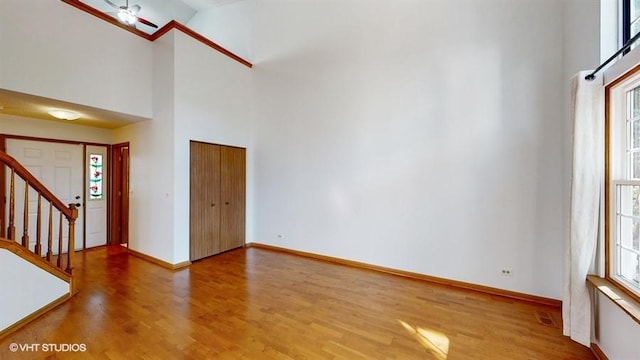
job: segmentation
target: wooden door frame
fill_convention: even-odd
[[[127,154],[130,154],[130,142],[124,142],[111,145],[109,162],[111,171],[110,174],[110,193],[108,205],[109,223],[107,231],[108,244],[113,245],[120,245],[122,242],[121,230],[122,226],[122,213],[123,205],[121,202],[121,198],[116,195],[119,192],[128,194],[129,171],[122,172],[123,160],[120,155],[125,148],[129,150]],[[126,179],[127,189],[123,189],[123,183]],[[126,163],[129,164],[130,156]],[[128,218],[127,220],[127,230],[128,228]],[[128,203],[127,206],[127,215],[128,213]]]
[[[108,144],[92,142],[67,140],[51,138],[46,138],[18,135],[0,133],[0,150],[6,152],[6,140],[22,140],[58,143],[74,145],[83,145],[83,194],[86,195],[87,191],[86,171],[84,170],[86,155],[86,146],[97,146],[106,147],[109,154],[112,145]],[[7,168],[4,164],[0,164],[0,191],[2,192],[0,195],[0,228],[0,237],[4,237],[6,231],[4,221],[6,213],[7,200],[6,195],[7,194],[6,183]],[[84,213],[83,219],[84,223],[82,236],[83,242],[83,249],[86,249],[86,206],[82,206],[82,210]],[[110,188],[110,180],[108,176],[107,180],[107,187]],[[112,193],[108,193],[108,199],[112,197]],[[107,216],[107,222],[109,225],[109,216]],[[86,201],[85,195],[82,201]]]

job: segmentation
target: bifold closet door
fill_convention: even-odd
[[[193,261],[229,250],[243,246],[245,241],[245,177],[246,149],[191,141],[190,146],[190,259]]]
[[[221,177],[220,164],[221,146],[191,141],[190,146],[190,257],[192,261],[216,254],[221,251],[220,242],[220,215],[221,211],[220,200],[220,183]]]
[[[220,194],[222,201],[222,206],[220,218],[220,245],[221,251],[225,251],[244,246],[245,240],[245,173],[246,149],[226,146],[221,146],[221,185]]]

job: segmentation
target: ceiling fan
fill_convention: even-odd
[[[109,0],[105,0],[105,2],[117,10],[117,13],[110,13],[116,16],[119,21],[127,25],[135,28],[136,21],[143,24],[154,28],[158,28],[157,25],[137,15],[141,8],[140,5],[137,4],[129,6],[128,0],[126,0],[126,4],[122,6],[118,6]]]

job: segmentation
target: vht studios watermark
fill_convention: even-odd
[[[14,343],[9,344],[9,350],[12,352],[73,352],[85,352],[87,349],[86,344],[65,344],[43,343],[20,344]]]

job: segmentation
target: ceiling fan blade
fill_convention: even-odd
[[[155,24],[143,18],[139,17],[137,17],[138,21],[141,23],[154,28],[158,28],[159,27]]]
[[[119,9],[119,7],[109,0],[104,0],[105,2],[116,9]]]
[[[139,12],[141,8],[140,5],[136,4],[134,5],[133,5],[128,8],[134,15],[138,13]]]

